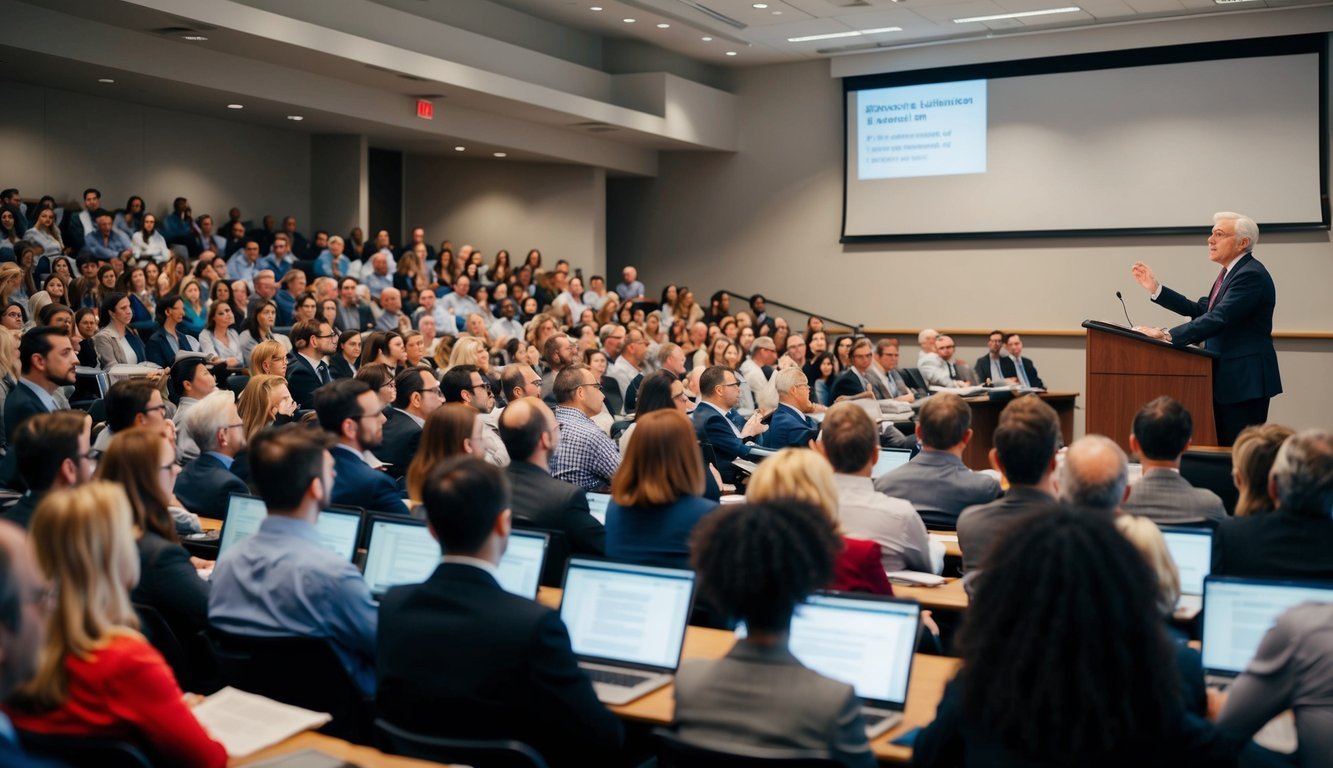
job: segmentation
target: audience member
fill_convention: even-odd
[[[1056,456],[1061,440],[1059,417],[1051,406],[1036,396],[1024,396],[1011,401],[1000,414],[989,459],[992,467],[1003,475],[1008,483],[1008,489],[1003,496],[991,502],[966,508],[957,520],[958,543],[962,556],[965,583],[970,590],[993,544],[1003,538],[1009,529],[1024,525],[1032,516],[1051,513],[1059,510],[1054,479]]]
[[[933,363],[932,357],[938,357],[934,348],[935,342],[939,334],[936,330],[928,328],[919,331],[917,339],[920,350],[918,355],[917,366],[919,370],[923,365],[928,366]]]
[[[315,391],[320,387],[331,382],[333,378],[326,360],[335,350],[337,335],[328,323],[316,320],[302,320],[294,326],[291,333],[293,352],[288,357],[286,376],[292,397],[302,409],[313,409]]]
[[[368,694],[374,693],[374,652],[378,610],[361,575],[351,562],[323,546],[315,526],[321,510],[329,504],[335,471],[329,438],[301,425],[289,425],[257,434],[250,447],[252,483],[269,511],[258,530],[223,553],[212,574],[208,611],[209,622],[216,629],[240,635],[286,635],[328,639],[358,685]],[[331,385],[328,398],[337,398],[357,382]]]
[[[485,453],[484,458],[491,463],[503,467],[510,463],[510,457],[501,438],[493,416],[496,400],[488,380],[476,365],[460,364],[451,367],[446,371],[441,381],[441,392],[445,402],[459,402],[472,406],[482,415],[483,429],[481,437]]]
[[[546,369],[543,375],[542,398],[551,401],[554,397],[554,384],[556,375],[562,370],[575,362],[577,358],[577,351],[573,343],[567,335],[557,332],[545,340],[542,346],[542,359]]]
[[[226,518],[230,495],[249,493],[246,484],[233,471],[237,456],[247,447],[247,434],[231,391],[219,390],[208,395],[193,406],[183,426],[185,432],[198,447],[199,455],[187,464],[176,479],[174,490],[176,497],[187,510],[201,517],[222,520]]]
[[[1217,575],[1271,578],[1333,580],[1333,560],[1329,556],[1333,546],[1333,433],[1308,429],[1286,440],[1277,453],[1268,482],[1269,492],[1274,501],[1275,512],[1223,521],[1215,533],[1212,572]]]
[[[115,434],[122,430],[137,426],[159,427],[168,421],[166,415],[167,407],[157,386],[145,379],[124,379],[113,384],[108,390],[104,398],[107,419],[105,427],[94,441],[93,449],[103,453]]]
[[[1005,344],[1010,356],[1000,360],[1001,370],[1001,375],[1012,383],[1016,383],[1023,387],[1028,387],[1038,389],[1045,389],[1045,385],[1038,374],[1034,364],[1026,358],[1022,357],[1023,345],[1021,337],[1018,333],[1010,333],[1005,338]]]
[[[771,417],[768,430],[759,437],[759,445],[769,449],[780,449],[786,447],[806,447],[818,435],[820,425],[806,415],[815,409],[810,399],[811,386],[800,368],[790,367],[774,372],[772,385],[777,394],[778,404]]]
[[[200,451],[199,447],[184,425],[186,416],[201,399],[216,390],[216,378],[204,360],[197,357],[188,357],[175,362],[170,369],[168,383],[169,398],[177,405],[172,419],[176,440],[178,461],[183,464],[193,460],[198,457]]]
[[[45,613],[51,606],[53,589],[40,573],[29,539],[16,525],[0,522],[0,701],[8,700],[18,687],[28,682],[37,671],[41,650],[45,642]],[[4,713],[0,711],[0,762],[11,768],[57,768],[56,764],[26,753],[14,733],[12,723]]]
[[[1066,452],[1063,464],[1057,469],[1056,484],[1060,500],[1066,508],[1107,518],[1120,514],[1119,506],[1128,496],[1128,464],[1126,455],[1115,442],[1102,435],[1087,435],[1073,443]]]
[[[952,337],[945,335],[938,335],[934,343],[934,355],[923,356],[917,367],[928,384],[946,387],[965,387],[976,383],[974,374],[965,364],[954,360],[956,345]]]
[[[61,327],[36,327],[23,334],[19,346],[20,368],[21,375],[17,384],[5,398],[3,418],[7,443],[12,446],[17,429],[29,418],[36,415],[69,408],[69,403],[57,389],[62,386],[75,384],[76,378],[77,354],[69,337]]]
[[[409,500],[420,503],[426,478],[432,468],[452,457],[459,455],[468,455],[484,459],[484,448],[481,437],[483,426],[479,413],[472,406],[459,403],[447,403],[436,409],[427,417],[420,437],[421,447],[412,460],[404,478]]]
[[[331,503],[358,507],[377,512],[404,514],[408,511],[393,479],[386,473],[373,468],[365,456],[365,452],[380,447],[383,437],[383,426],[386,420],[380,400],[367,384],[356,379],[340,379],[322,387],[315,393],[314,403],[319,425],[336,440],[331,450],[336,476],[328,496]]]
[[[682,740],[708,749],[745,754],[754,750],[814,753],[848,766],[870,768],[877,764],[868,744],[860,712],[861,702],[850,684],[834,681],[804,667],[789,650],[789,625],[794,608],[813,591],[825,587],[833,578],[835,556],[842,545],[831,523],[818,509],[799,501],[722,507],[696,529],[692,559],[699,576],[700,595],[723,614],[744,621],[747,637],[737,641],[726,657],[716,660],[688,659],[679,668],[674,685],[676,733]]]
[[[960,457],[972,436],[970,406],[956,394],[941,391],[928,399],[919,410],[916,434],[924,449],[912,461],[889,472],[875,481],[875,489],[889,496],[905,499],[933,522],[953,528],[963,508],[988,502],[1001,495],[1000,485],[994,478],[968,469]]]
[[[330,356],[328,362],[331,378],[336,379],[353,378],[357,372],[361,348],[361,332],[357,330],[345,330],[338,336],[334,355]]]
[[[746,421],[733,411],[740,398],[740,383],[734,370],[720,366],[710,366],[703,371],[698,381],[700,400],[692,415],[696,434],[700,441],[711,445],[716,455],[720,472],[725,483],[736,484],[737,471],[733,463],[737,458],[749,458],[754,445],[746,440],[763,434],[768,428],[762,421],[764,413],[756,410]]]
[[[1276,424],[1265,424],[1246,427],[1238,436],[1232,450],[1233,479],[1239,495],[1234,512],[1234,517],[1247,517],[1270,512],[1274,509],[1272,497],[1268,494],[1268,480],[1276,455],[1282,444],[1295,433],[1291,428]]]
[[[430,414],[444,403],[440,384],[430,370],[423,368],[408,368],[395,377],[395,399],[392,407],[386,411],[382,441],[375,455],[387,465],[385,471],[395,479],[404,477],[418,452],[425,424]]]
[[[90,447],[91,418],[82,411],[63,410],[33,416],[24,422],[15,433],[8,452],[14,454],[17,472],[27,485],[27,491],[4,514],[5,518],[25,528],[29,527],[32,514],[48,491],[67,489],[88,481],[96,468],[96,461]]]
[[[356,279],[351,277],[343,277],[339,285],[338,328],[344,331],[356,331],[365,332],[373,329],[374,325],[373,312],[369,305],[362,303],[358,297],[357,290],[358,283]]]
[[[112,483],[96,482],[74,489],[55,491],[44,498],[33,517],[31,535],[38,561],[47,578],[60,588],[42,593],[41,602],[51,609],[36,675],[11,697],[6,706],[16,729],[54,736],[113,738],[134,741],[169,764],[224,767],[228,761],[224,747],[209,736],[193,716],[168,665],[140,633],[129,595],[139,579],[139,557],[135,548],[132,511],[124,490]]]
[[[640,302],[646,299],[646,289],[643,283],[639,282],[636,268],[632,266],[626,266],[622,272],[623,281],[615,287],[616,292],[622,302]]]
[[[620,455],[615,443],[590,418],[599,412],[605,403],[601,383],[587,365],[577,363],[566,367],[557,375],[553,391],[558,404],[554,413],[561,430],[561,438],[551,454],[552,473],[555,478],[569,482],[586,490],[595,490],[608,486],[620,464]]]
[[[616,353],[606,351],[608,358],[614,357],[615,361],[608,370],[608,375],[618,383],[622,400],[626,397],[635,379],[642,376],[648,355],[648,345],[641,330],[631,329],[623,332],[624,345]],[[610,340],[613,336],[605,340]]]
[[[974,369],[978,382],[987,386],[992,386],[1000,384],[1004,378],[1001,365],[1005,334],[999,330],[993,330],[988,334],[987,343],[987,354],[977,359]]]
[[[900,351],[898,339],[892,338],[885,338],[876,343],[874,363],[870,371],[871,381],[878,379],[881,386],[887,393],[889,398],[908,403],[913,403],[917,396],[898,370]]]
[[[1193,487],[1180,473],[1181,455],[1190,448],[1193,426],[1191,414],[1182,404],[1168,396],[1160,396],[1143,406],[1134,418],[1129,439],[1131,451],[1139,455],[1143,473],[1142,478],[1131,486],[1129,496],[1121,506],[1123,513],[1146,517],[1160,524],[1204,521],[1218,524],[1227,517],[1222,500],[1210,490]]]

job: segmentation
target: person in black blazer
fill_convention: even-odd
[[[774,376],[773,383],[778,394],[779,404],[771,418],[768,431],[760,436],[759,442],[762,447],[776,450],[786,447],[806,447],[818,434],[820,426],[805,414],[813,409],[810,400],[811,388],[802,370],[793,367],[778,371]]]
[[[387,409],[381,444],[375,455],[388,465],[385,471],[395,479],[404,477],[419,448],[425,420],[431,413],[443,404],[439,382],[431,371],[420,368],[409,368],[396,376],[394,381],[396,394],[391,408]]]
[[[1024,383],[1025,378],[1028,386],[1039,389],[1045,389],[1045,385],[1038,374],[1034,364],[1028,358],[1022,357],[1023,345],[1021,337],[1018,333],[1010,333],[1004,341],[1010,355],[1000,360],[1000,371],[1003,378],[1016,380],[1020,385]],[[1023,369],[1023,375],[1021,378],[1015,364],[1016,360],[1020,361]]]
[[[332,374],[326,358],[334,353],[336,348],[336,336],[332,328],[327,322],[311,320],[298,322],[292,329],[290,336],[294,348],[289,355],[286,374],[290,393],[300,408],[308,410],[313,408],[314,391],[333,380]]]
[[[246,449],[246,438],[234,400],[234,394],[228,390],[218,390],[201,399],[189,410],[183,426],[199,447],[200,455],[183,468],[174,485],[174,494],[186,509],[202,517],[222,520],[226,517],[230,494],[249,494],[248,486],[236,473],[236,457]]]
[[[1333,475],[1328,469],[1333,463],[1333,432],[1309,430],[1289,438],[1279,450],[1270,473],[1270,490],[1277,506],[1275,511],[1242,518],[1229,518],[1221,523],[1214,535],[1212,573],[1225,576],[1320,580],[1333,581],[1333,560],[1328,556],[1333,549],[1333,519],[1330,515],[1330,503],[1333,499]]]
[[[6,457],[27,485],[27,492],[3,514],[5,518],[26,529],[37,506],[48,491],[68,488],[90,479],[96,466],[88,456],[91,443],[91,419],[84,411],[64,410],[30,417],[15,433]]]
[[[1270,399],[1283,391],[1272,335],[1272,321],[1276,300],[1275,284],[1267,270],[1251,253],[1260,232],[1251,217],[1224,211],[1213,216],[1214,227],[1208,240],[1209,260],[1223,267],[1208,295],[1193,301],[1159,283],[1148,265],[1136,261],[1131,273],[1157,304],[1192,320],[1169,329],[1138,327],[1134,329],[1181,347],[1203,341],[1204,348],[1221,356],[1213,362],[1213,388],[1214,414],[1219,445],[1230,446],[1244,427],[1266,422]]]
[[[577,486],[554,478],[549,473],[549,459],[558,435],[555,418],[549,407],[537,397],[523,397],[509,404],[500,415],[498,432],[510,456],[510,463],[505,470],[512,487],[514,520],[516,525],[560,532],[564,539],[564,548],[558,546],[549,551],[542,580],[544,584],[559,585],[563,576],[564,562],[568,554],[603,555],[605,547],[604,525],[591,515],[585,491]]]
[[[511,528],[508,485],[501,470],[469,455],[451,458],[430,472],[423,494],[426,513],[445,557],[426,583],[392,588],[380,602],[377,648],[377,714],[395,725],[422,734],[473,739],[515,739],[535,748],[551,767],[615,763],[623,741],[623,725],[597,699],[590,682],[577,665],[566,628],[555,611],[501,588],[490,571],[475,561],[499,565]]]
[[[364,452],[380,448],[385,418],[378,395],[364,382],[357,379],[340,379],[320,388],[315,392],[314,403],[319,425],[338,439],[332,450],[336,475],[331,496],[331,503],[364,508],[371,511],[405,515],[409,511],[396,482],[386,473],[373,468],[367,462]]]
[[[330,355],[327,361],[329,366],[330,374],[333,379],[347,379],[352,378],[356,375],[361,348],[361,332],[356,330],[343,330],[338,337],[334,354]]]
[[[757,411],[739,427],[731,414],[740,398],[739,380],[733,370],[720,366],[711,366],[702,373],[699,381],[700,401],[691,416],[698,439],[712,446],[717,461],[716,466],[725,483],[734,484],[737,478],[737,470],[732,462],[738,458],[749,458],[753,447],[746,439],[764,434],[768,427],[762,423],[763,411]]]

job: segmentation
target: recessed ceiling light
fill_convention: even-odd
[[[97,82],[105,84],[111,84],[115,83],[115,80],[110,78],[100,78]]]
[[[666,29],[670,27],[670,23],[659,23],[655,26],[660,29]]]
[[[244,105],[235,103],[226,105],[228,109],[240,110],[244,108]]]
[[[852,37],[902,31],[902,27],[887,27],[864,30],[855,30],[843,32],[788,38],[787,42],[795,43],[804,42]]]
[[[461,152],[465,151],[466,148],[463,146],[455,146],[454,149],[456,151]]]
[[[1237,3],[1252,2],[1256,0],[1214,0],[1215,4],[1233,4]]]
[[[503,152],[495,152],[493,157],[499,158],[503,158],[507,157],[507,153]]]
[[[300,115],[287,115],[287,119],[293,121],[302,121],[304,118]]]
[[[1075,6],[1050,9],[980,16],[953,19],[954,23],[982,22],[1009,19],[1078,12],[1083,9]]]
[[[730,56],[736,56],[739,54],[735,51],[727,51],[725,55]]]
[[[209,38],[205,36],[201,35],[183,35],[182,38],[187,41],[207,41]]]
[[[593,6],[588,10],[595,12],[599,12],[603,10],[603,8],[599,6]]]
[[[783,12],[779,10],[775,10],[771,12],[771,15],[776,16],[783,15]]]
[[[709,42],[714,41],[712,37],[705,36],[700,39],[704,42]]]
[[[762,10],[763,9],[767,9],[769,6],[765,3],[754,3],[752,6],[753,8]]]
[[[624,18],[622,21],[625,23],[635,23],[637,19],[631,18]]]

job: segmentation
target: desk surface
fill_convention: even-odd
[[[894,596],[916,599],[924,609],[946,611],[963,611],[968,607],[969,598],[963,587],[962,578],[949,578],[946,584],[938,587],[922,587],[893,584]]]
[[[203,531],[218,531],[222,526],[222,520],[211,518],[200,517],[199,520]]]
[[[938,541],[944,545],[945,549],[945,555],[948,557],[961,557],[962,553],[959,545],[957,533],[953,531],[942,531],[930,531],[929,536],[931,540]]]
[[[909,748],[891,745],[891,741],[908,730],[928,725],[933,719],[945,685],[956,673],[959,663],[957,659],[920,654],[915,654],[903,723],[872,742],[872,749],[880,762],[907,763],[912,753]],[[627,704],[610,709],[624,719],[656,725],[668,725],[673,721],[674,705],[672,686],[668,686]],[[735,635],[728,631],[689,626],[686,632],[681,659],[715,659],[724,656],[735,642]],[[542,587],[537,600],[548,607],[558,608],[561,589]]]
[[[312,732],[304,732],[278,744],[245,757],[228,760],[229,768],[237,768],[307,749],[313,749],[361,768],[426,768],[440,764],[408,758],[388,755],[370,747],[357,745],[335,738]]]

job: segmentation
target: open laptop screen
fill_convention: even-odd
[[[423,583],[440,563],[441,552],[439,544],[431,535],[424,522],[410,518],[377,517],[372,518],[367,544],[367,553],[364,568],[364,578],[372,594],[380,595],[397,585]]]
[[[232,545],[256,533],[267,514],[267,509],[263,499],[254,496],[237,494],[230,494],[227,515],[223,523],[218,550],[219,558]]]
[[[1210,529],[1178,528],[1162,527],[1162,532],[1169,552],[1179,572],[1182,594],[1191,595],[1202,595],[1204,578],[1210,574],[1212,555],[1212,545],[1213,533]]]
[[[591,515],[601,523],[605,524],[607,509],[611,498],[609,494],[592,492],[586,493]]]
[[[1325,603],[1333,601],[1333,583],[1301,582],[1216,577],[1210,576],[1205,579],[1202,642],[1203,668],[1209,673],[1236,675],[1242,672],[1254,656],[1260,641],[1282,613],[1298,604],[1309,601]]]
[[[692,600],[694,573],[689,570],[634,565],[571,557],[567,567],[560,613],[570,635],[573,649],[579,657],[672,671],[677,667]]]
[[[355,555],[363,517],[362,512],[346,509],[323,509],[320,514],[316,526],[321,543],[327,548],[350,562]]]
[[[875,465],[872,471],[872,479],[877,479],[887,473],[907,463],[911,457],[911,449],[903,449],[881,448]]]
[[[526,531],[512,530],[507,547],[497,570],[496,578],[500,586],[507,591],[533,600],[537,596],[548,540],[547,534]]]

